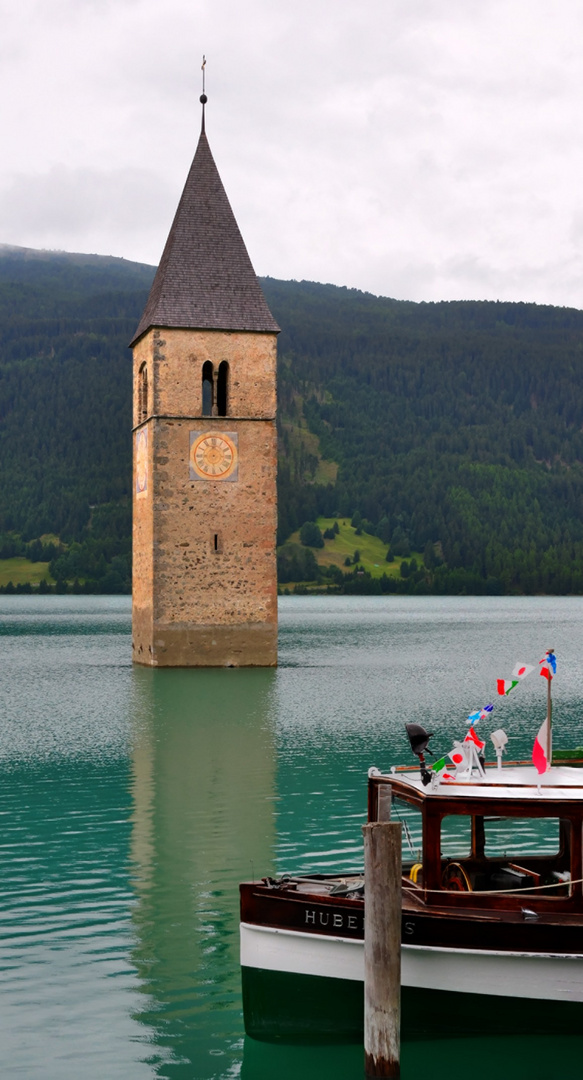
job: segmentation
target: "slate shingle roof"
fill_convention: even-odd
[[[131,344],[135,343],[152,326],[166,327],[277,332],[279,328],[270,312],[253,268],[210,150],[207,138],[203,130],[148,299],[145,309]]]

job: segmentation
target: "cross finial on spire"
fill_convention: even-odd
[[[200,101],[202,105],[202,118],[201,131],[205,133],[205,106],[208,99],[205,90],[205,78],[206,58],[204,54],[203,55],[201,68],[202,72],[202,93],[200,97]]]

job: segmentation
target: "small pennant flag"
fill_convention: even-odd
[[[512,674],[512,679],[516,679],[520,680],[526,678],[534,669],[534,665],[532,665],[517,663],[514,668]]]
[[[494,707],[492,703],[484,706],[481,710],[477,710],[468,716],[468,723],[472,726],[476,723],[486,718],[490,715]]]
[[[551,765],[550,757],[551,733],[550,725],[548,715],[540,729],[535,739],[533,748],[532,757],[533,763],[539,774],[541,775],[547,771]]]
[[[446,755],[431,765],[431,770],[436,773],[441,773],[439,778],[440,782],[445,781],[454,781],[456,777],[446,771],[441,770],[445,770],[448,763],[448,758],[452,755]]]
[[[465,752],[462,746],[459,742],[456,742],[453,749],[448,756],[452,762],[456,767],[465,764],[466,758]]]
[[[557,665],[556,657],[553,650],[548,650],[545,657],[540,662],[540,675],[546,678],[550,682],[556,673]]]
[[[508,695],[512,689],[514,689],[518,685],[519,679],[513,679],[509,680],[497,679],[497,691],[499,695]]]
[[[431,770],[435,772],[439,772],[446,767],[447,763],[447,757],[443,757],[431,765]]]
[[[485,742],[481,741],[478,736],[474,728],[475,727],[470,727],[465,737],[464,742],[473,742],[480,752],[485,748]]]

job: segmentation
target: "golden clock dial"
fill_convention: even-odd
[[[224,480],[231,476],[237,465],[237,449],[234,442],[225,434],[203,433],[192,444],[190,454],[191,467],[199,477],[206,479]]]

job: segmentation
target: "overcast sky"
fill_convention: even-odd
[[[207,131],[213,153],[258,274],[330,282],[403,299],[511,299],[583,307],[583,62],[583,5],[577,0],[382,0],[136,0],[1,0],[0,79],[3,105],[0,122],[0,242],[34,247],[111,254],[155,264],[159,259],[195,147],[200,125],[201,55],[207,53]]]

